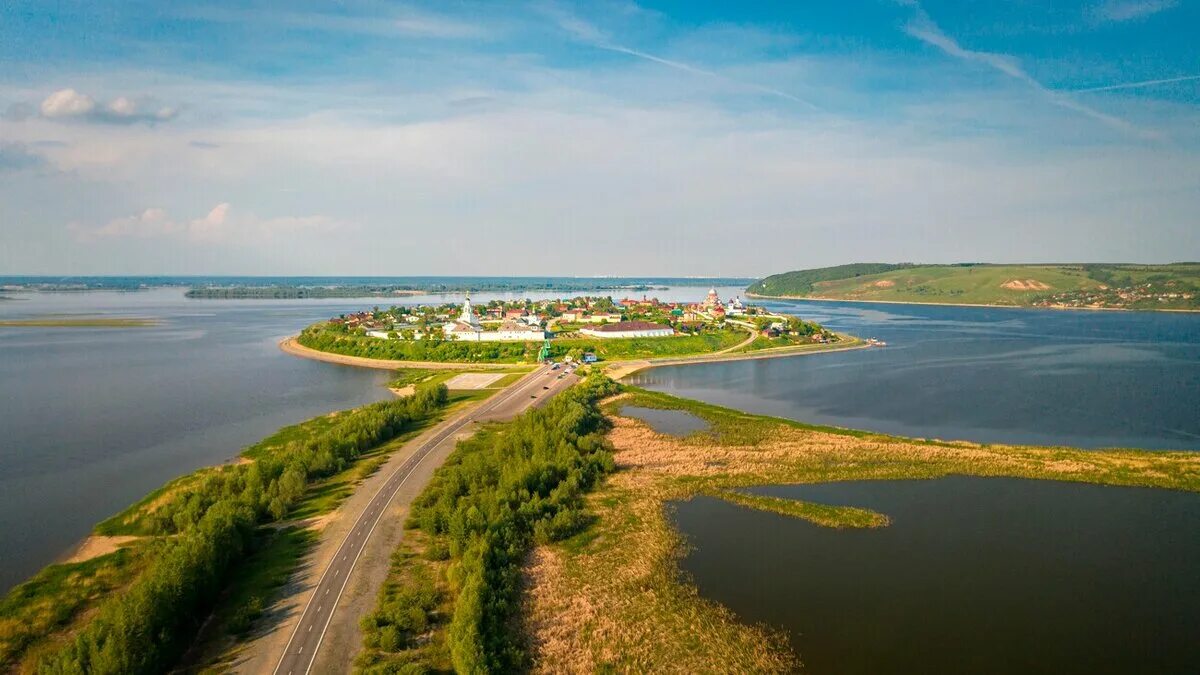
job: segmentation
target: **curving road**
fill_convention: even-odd
[[[359,514],[320,578],[312,594],[303,607],[298,621],[274,671],[277,675],[298,675],[310,672],[340,600],[364,547],[399,489],[412,479],[414,473],[435,449],[474,422],[510,419],[531,407],[538,406],[577,380],[575,375],[543,366],[461,416],[443,424],[438,431],[423,442],[392,474]]]

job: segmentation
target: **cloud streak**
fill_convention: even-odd
[[[1093,20],[1100,22],[1116,23],[1142,19],[1161,12],[1178,6],[1178,0],[1107,0],[1092,8],[1090,14]]]
[[[329,232],[344,229],[344,225],[324,216],[290,216],[262,219],[250,214],[239,215],[231,213],[232,207],[227,201],[215,206],[203,217],[185,221],[174,220],[163,208],[147,208],[140,214],[113,219],[100,226],[89,226],[76,222],[68,223],[68,229],[79,243],[89,243],[102,240],[176,238],[199,244],[232,244],[244,241],[257,243],[264,239],[286,234]]]
[[[960,60],[985,65],[1025,84],[1055,105],[1084,115],[1127,133],[1146,138],[1158,138],[1159,134],[1138,127],[1124,119],[1104,112],[1074,100],[1065,94],[1045,86],[1028,73],[1014,57],[1004,54],[965,48],[940,28],[916,0],[901,0],[900,4],[913,8],[914,16],[905,24],[904,31],[911,36],[939,49],[946,54]]]
[[[1142,88],[1174,83],[1193,81],[1200,80],[1200,75],[1189,75],[1169,78],[1146,80],[1142,81],[1109,85],[1075,89],[1072,93],[1077,93],[1098,92]]]
[[[613,42],[605,33],[591,24],[576,17],[560,13],[557,17],[559,26],[580,42],[604,50],[633,57],[655,63],[675,70],[720,81],[745,89],[780,98],[803,106],[811,110],[818,111],[822,109],[811,102],[783,90],[731,77],[718,72],[698,67],[682,62],[662,57]]]

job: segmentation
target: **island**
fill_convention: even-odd
[[[510,365],[560,360],[589,364],[660,363],[682,359],[766,357],[771,355],[866,345],[856,338],[831,331],[816,323],[746,304],[738,297],[722,300],[714,288],[695,302],[665,302],[653,297],[615,299],[609,296],[583,296],[554,300],[497,300],[475,305],[468,295],[461,304],[396,306],[336,316],[305,328],[296,338],[283,342],[285,352],[352,365],[387,367],[436,367],[440,364]]]
[[[1004,264],[970,263],[935,265],[907,263],[859,263],[775,274],[760,280],[748,287],[747,296],[799,299],[1084,309],[1200,311],[1200,263],[1187,262],[1161,265],[1125,264]]]

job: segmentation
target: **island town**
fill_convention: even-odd
[[[615,299],[604,295],[547,300],[494,300],[474,304],[469,295],[459,304],[393,306],[337,316],[308,329],[301,337],[318,349],[410,359],[525,362],[563,357],[587,363],[624,357],[637,358],[760,349],[838,342],[842,337],[816,324],[745,303],[738,297],[722,300],[715,288],[695,302],[665,302],[653,297]]]

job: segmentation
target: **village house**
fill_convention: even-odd
[[[644,321],[623,321],[582,328],[579,332],[589,336],[603,339],[624,338],[659,337],[666,337],[674,335],[674,331],[670,326]]]

